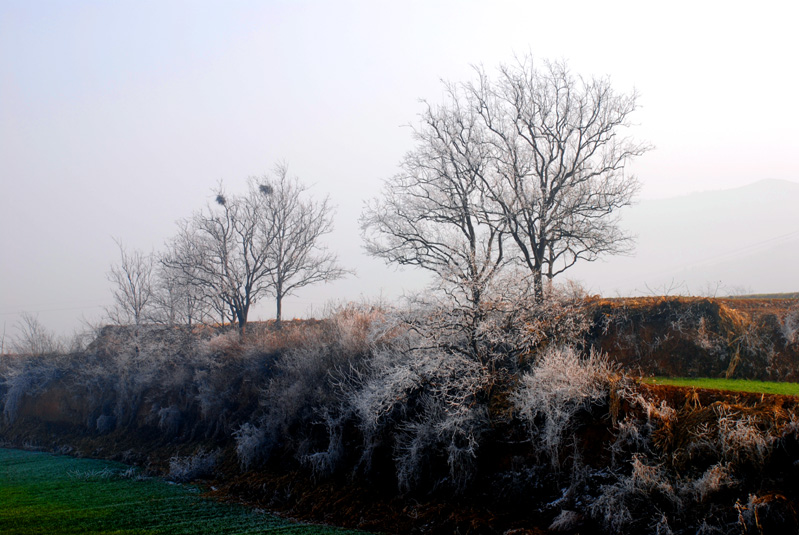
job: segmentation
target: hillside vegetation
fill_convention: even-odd
[[[46,356],[4,356],[0,362],[1,438],[8,443],[134,462],[176,480],[213,479],[223,492],[269,508],[348,526],[395,532],[525,533],[533,529],[609,533],[783,533],[797,529],[794,459],[799,455],[799,410],[796,397],[707,391],[638,383],[638,374],[795,380],[799,375],[799,308],[794,300],[772,301],[661,298],[609,300],[557,293],[542,303],[493,304],[469,329],[460,328],[456,310],[435,308],[390,309],[365,305],[342,307],[323,320],[252,324],[245,337],[227,327],[106,327],[84,351]]]

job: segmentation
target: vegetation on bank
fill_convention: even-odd
[[[707,378],[665,377],[653,377],[651,378],[642,378],[643,382],[650,384],[669,385],[693,388],[697,388],[741,392],[762,393],[795,396],[799,396],[799,384],[788,382],[758,381],[742,379]]]
[[[335,519],[345,526],[377,528],[374,514],[383,519],[380,530],[492,533],[503,530],[545,528],[612,533],[756,533],[765,524],[796,531],[794,458],[799,457],[799,414],[795,398],[708,394],[637,384],[625,369],[653,373],[666,368],[688,375],[696,369],[731,370],[735,378],[754,370],[788,379],[797,373],[799,345],[795,306],[768,317],[735,309],[717,300],[650,299],[637,302],[605,301],[554,289],[542,303],[522,292],[486,305],[478,316],[428,296],[401,308],[352,305],[335,310],[324,320],[252,325],[244,337],[235,329],[198,326],[192,329],[161,326],[104,327],[85,349],[68,354],[4,356],[0,361],[1,439],[13,444],[35,443],[134,461],[183,482],[202,477],[247,481],[247,498],[291,510],[303,498],[293,493],[302,486],[288,482],[276,490],[260,474],[297,475],[332,488],[368,488],[368,497],[349,504],[350,516]],[[307,509],[321,519],[351,498],[332,494]],[[422,503],[456,504],[471,512],[424,517]],[[367,513],[367,503],[393,504]],[[426,511],[445,510],[432,504]]]

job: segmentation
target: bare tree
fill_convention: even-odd
[[[436,109],[428,105],[420,128],[416,130],[417,148],[403,159],[402,172],[388,183],[383,199],[368,206],[362,220],[368,251],[393,263],[416,265],[435,272],[478,310],[487,285],[510,259],[530,272],[536,301],[544,297],[544,278],[550,280],[582,259],[591,261],[603,254],[627,252],[633,240],[618,227],[618,209],[630,204],[639,182],[625,170],[629,161],[650,148],[623,136],[630,115],[636,108],[636,94],[616,94],[607,79],[575,79],[564,63],[545,63],[545,69],[537,69],[529,56],[514,66],[502,66],[495,81],[478,68],[478,81],[447,86],[447,102]]]
[[[250,307],[263,295],[270,292],[273,267],[270,262],[270,254],[275,232],[266,222],[265,216],[267,195],[251,180],[248,193],[241,196],[226,196],[220,185],[215,197],[216,206],[208,205],[205,210],[195,212],[192,218],[180,222],[178,233],[169,245],[169,252],[161,259],[164,266],[185,278],[187,284],[199,290],[206,300],[222,305],[222,314],[228,313],[237,324],[241,335],[245,332]]]
[[[171,326],[184,325],[190,327],[196,323],[201,323],[209,319],[214,308],[210,300],[193,281],[193,277],[189,277],[180,269],[174,269],[174,259],[168,256],[176,254],[175,250],[170,250],[160,257],[157,272],[157,283],[154,297],[157,321]]]
[[[152,319],[150,316],[153,306],[155,287],[154,259],[152,254],[146,254],[138,250],[128,252],[120,240],[114,239],[120,250],[120,263],[113,265],[107,275],[109,280],[113,285],[113,291],[114,305],[107,312],[110,319],[118,324],[133,324],[137,327]]]
[[[274,177],[265,176],[258,183],[258,190],[265,198],[264,223],[274,234],[269,253],[270,278],[276,305],[276,324],[279,329],[282,319],[282,300],[300,288],[322,282],[328,282],[343,277],[347,272],[338,265],[336,255],[328,251],[320,242],[320,238],[332,230],[332,216],[328,198],[317,201],[307,198],[307,188],[295,178],[289,178],[287,165],[276,165]]]
[[[637,94],[616,93],[607,78],[575,78],[563,62],[546,62],[540,70],[528,55],[513,66],[501,66],[495,81],[478,68],[479,81],[462,85],[465,94],[463,108],[478,110],[493,150],[493,170],[485,179],[492,206],[507,225],[507,231],[517,246],[519,259],[533,274],[535,293],[539,301],[543,296],[543,278],[551,279],[581,260],[593,261],[601,255],[625,252],[632,246],[632,239],[618,227],[618,208],[629,205],[638,188],[637,179],[625,170],[629,162],[649,149],[647,145],[635,142],[623,134],[636,107]]]
[[[63,345],[52,332],[49,331],[39,320],[37,315],[23,311],[15,326],[18,334],[12,337],[12,349],[16,354],[38,356],[56,353],[63,351]]]
[[[486,201],[489,197],[485,176],[491,166],[490,147],[485,141],[485,130],[475,109],[462,106],[454,87],[449,87],[447,104],[435,107],[428,103],[419,127],[414,130],[417,146],[403,158],[401,165],[402,171],[387,182],[382,197],[369,203],[360,220],[367,251],[392,263],[417,266],[437,274],[436,285],[444,290],[466,317],[463,326],[469,329],[472,349],[476,352],[477,326],[481,319],[488,286],[506,261],[503,246],[504,221],[493,218]]]

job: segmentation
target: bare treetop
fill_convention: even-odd
[[[263,177],[258,188],[262,195],[265,211],[264,224],[268,226],[274,234],[269,253],[271,270],[269,276],[276,306],[276,320],[279,327],[282,317],[282,299],[300,288],[313,284],[327,282],[344,277],[349,272],[339,266],[336,255],[328,251],[321,242],[321,238],[332,230],[332,210],[327,196],[317,201],[308,196],[307,189],[298,179],[289,177],[287,165],[276,165],[273,177]],[[253,184],[259,179],[250,179]]]
[[[155,298],[155,276],[153,255],[144,253],[139,250],[128,251],[120,241],[115,238],[120,254],[120,264],[113,264],[107,275],[112,285],[114,304],[107,312],[110,319],[118,324],[132,324],[138,327],[144,323],[152,321],[152,312]]]
[[[583,78],[573,76],[564,62],[546,62],[538,69],[531,57],[525,57],[514,66],[501,65],[496,81],[478,69],[478,81],[461,85],[466,102],[476,110],[489,133],[487,141],[492,147],[493,171],[487,179],[493,208],[508,223],[508,231],[518,249],[518,258],[533,273],[537,295],[543,295],[542,276],[550,279],[568,269],[581,259],[591,261],[603,254],[614,254],[629,251],[633,239],[618,228],[618,209],[630,204],[639,187],[638,180],[625,169],[631,160],[649,150],[649,146],[624,136],[630,115],[635,111],[637,95],[615,92],[607,78]]]
[[[296,179],[288,179],[287,168],[281,165],[276,167],[275,177],[249,178],[247,194],[241,195],[225,195],[221,185],[215,193],[216,206],[209,204],[206,209],[195,213],[191,218],[180,222],[178,234],[172,240],[162,262],[173,283],[188,287],[182,293],[185,304],[195,307],[194,313],[204,313],[208,306],[217,310],[222,320],[231,319],[244,331],[251,306],[266,295],[273,295],[276,300],[278,325],[281,319],[282,299],[302,286],[337,279],[347,273],[337,265],[336,257],[322,246],[320,238],[332,229],[331,211],[327,198],[317,202],[307,197],[307,189]]]
[[[417,146],[401,163],[402,172],[387,183],[384,196],[368,205],[362,220],[368,251],[393,263],[416,265],[437,273],[442,280],[472,294],[469,300],[476,306],[481,298],[475,298],[509,261],[529,270],[536,298],[543,299],[544,279],[552,279],[581,260],[593,261],[602,255],[629,251],[633,240],[618,227],[618,209],[631,203],[639,181],[626,170],[630,161],[650,148],[625,136],[630,114],[636,109],[636,94],[616,93],[606,78],[575,78],[563,62],[547,62],[539,69],[528,56],[512,66],[502,65],[494,78],[477,68],[477,81],[447,85],[446,101],[438,106],[428,105],[415,132]]]

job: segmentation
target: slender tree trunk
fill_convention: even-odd
[[[275,329],[282,329],[282,299],[284,296],[283,288],[283,284],[282,274],[278,273],[275,282],[276,313]]]
[[[282,329],[282,296],[279,290],[276,293],[276,314],[275,329]]]
[[[482,296],[480,290],[473,289],[471,299],[471,313],[470,342],[471,350],[475,359],[482,363],[479,344],[478,332],[482,318]]]

